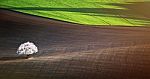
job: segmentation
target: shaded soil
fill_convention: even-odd
[[[28,59],[28,57],[23,57],[17,56],[19,57],[2,57],[1,56],[0,61],[4,61],[13,60],[24,59]]]
[[[0,79],[149,79],[150,77],[150,28],[136,27],[115,27],[117,26],[111,27],[104,26],[98,27],[86,27],[86,25],[81,25],[73,24],[42,18],[37,17],[23,14],[1,9],[0,12]],[[16,52],[18,46],[22,43],[28,41],[35,42],[39,49],[39,53],[33,56],[33,58],[27,59],[18,59],[12,60],[17,56],[15,52]]]

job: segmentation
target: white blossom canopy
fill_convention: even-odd
[[[35,44],[31,42],[28,42],[21,44],[18,49],[17,52],[18,55],[26,55],[33,54],[38,52],[38,48],[34,45]]]

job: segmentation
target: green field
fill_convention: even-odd
[[[143,11],[142,8],[146,8],[148,11],[148,7],[142,5],[147,4],[147,6],[149,2],[146,2],[150,0],[0,0],[0,6],[1,8],[5,8],[17,11],[39,16],[56,19],[58,20],[65,21],[73,23],[83,24],[88,25],[109,25],[113,26],[117,25],[128,26],[141,26],[145,25],[150,24],[150,18],[148,17],[147,17],[150,13],[149,14]],[[138,10],[136,8],[136,6],[143,7]],[[139,12],[140,11],[142,12]]]

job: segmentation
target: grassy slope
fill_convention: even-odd
[[[7,8],[22,12],[31,14],[45,17],[52,18],[65,21],[82,24],[95,25],[118,25],[133,26],[137,26],[147,24],[150,22],[147,20],[131,18],[123,18],[119,16],[123,16],[125,16],[121,14],[118,12],[127,10],[127,8],[121,6],[115,5],[110,5],[111,3],[124,4],[128,4],[124,2],[125,0],[5,0],[1,0],[0,4],[2,8]],[[127,1],[132,1],[130,2],[137,1],[142,1],[140,0],[126,0]],[[129,15],[124,15],[127,16]],[[141,15],[140,17],[142,17]]]

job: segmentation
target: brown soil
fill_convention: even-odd
[[[37,17],[14,12],[6,10],[0,10],[0,69],[0,79],[150,79],[150,28],[136,27],[108,27],[104,26],[98,27],[86,27],[86,25],[81,25],[73,24],[42,18]],[[39,52],[28,59],[13,59],[16,55],[15,53],[18,47],[22,42],[30,41],[35,43],[39,47]],[[2,61],[8,58],[9,60]]]

